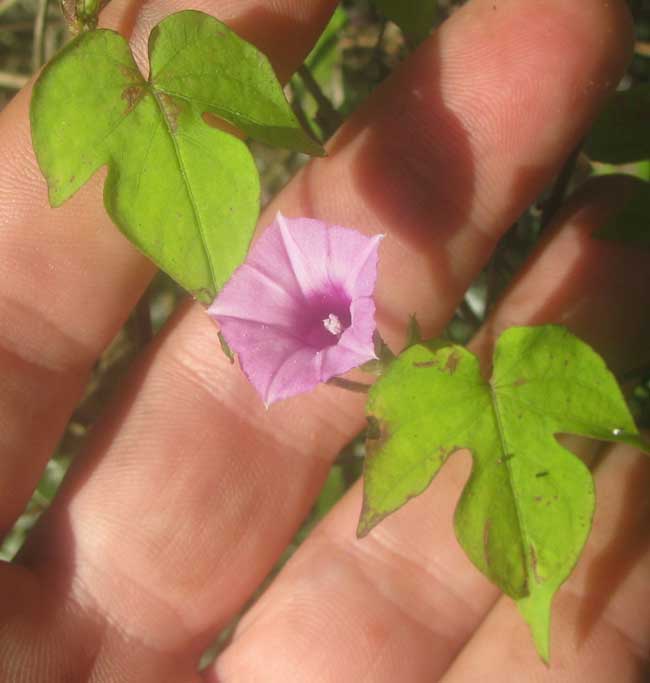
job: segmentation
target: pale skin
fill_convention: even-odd
[[[593,533],[583,558],[555,602],[550,670],[539,662],[517,610],[470,565],[452,535],[453,509],[472,462],[465,453],[452,458],[427,493],[385,521],[362,542],[354,538],[362,491],[357,484],[324,520],[241,624],[231,644],[212,668],[198,674],[198,656],[256,589],[305,517],[338,451],[363,425],[363,397],[327,386],[269,409],[218,349],[217,330],[198,305],[187,303],[143,353],[15,564],[0,565],[0,679],[13,682],[305,682],[642,681],[649,671],[650,621],[649,460],[626,447],[596,452],[594,444],[573,444],[594,466],[599,501]],[[430,335],[440,331],[502,234],[554,176],[623,72],[631,51],[631,27],[624,3],[613,0],[472,0],[396,72],[330,143],[328,158],[314,162],[283,191],[259,222],[264,227],[278,210],[384,233],[377,297],[379,327],[388,343],[399,349],[409,313],[415,312]],[[0,528],[6,534],[24,506],[75,405],[93,364],[141,295],[155,270],[112,226],[101,205],[102,173],[59,210],[51,210],[30,146],[27,90],[0,113],[0,486]],[[648,362],[648,254],[588,237],[622,204],[630,183],[610,178],[586,187],[557,218],[473,345],[486,358],[495,335],[508,325],[561,322],[595,346],[617,372]],[[333,9],[333,0],[200,0],[191,7],[210,12],[265,50],[284,79],[299,65]],[[130,0],[115,0],[103,13],[101,24],[131,35],[138,56],[150,27],[168,13],[189,7],[181,0],[153,0],[143,7]]]

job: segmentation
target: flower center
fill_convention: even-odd
[[[350,299],[345,293],[333,287],[309,298],[304,308],[299,311],[299,318],[296,322],[296,331],[308,346],[320,350],[337,345],[342,335],[351,325]]]
[[[335,336],[340,336],[343,330],[343,326],[338,316],[333,313],[330,313],[327,318],[323,319],[322,322],[325,329],[330,333]]]

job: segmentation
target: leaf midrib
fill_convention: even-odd
[[[506,469],[510,489],[513,497],[514,505],[521,544],[522,555],[526,572],[526,587],[529,595],[530,593],[530,587],[529,583],[530,571],[528,555],[528,548],[531,544],[523,522],[523,514],[516,493],[510,461],[503,421],[498,402],[498,395],[495,387],[489,382],[487,382],[490,399],[495,417],[496,425],[502,452],[502,462]]]
[[[169,120],[166,115],[164,107],[161,102],[158,90],[149,82],[145,82],[145,87],[151,94],[155,101],[172,143],[175,153],[178,166],[193,214],[198,227],[204,254],[208,264],[212,284],[215,290],[218,289],[215,269],[208,246],[205,231],[198,207],[190,184],[185,171],[184,164],[181,153]]]

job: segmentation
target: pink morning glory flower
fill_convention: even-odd
[[[218,322],[226,342],[238,355],[241,368],[268,406],[278,400],[312,390],[317,385],[375,358],[373,336],[375,329],[375,305],[372,297],[376,279],[378,248],[382,236],[367,237],[356,231],[309,218],[287,218],[278,212],[275,220],[250,250],[246,262],[238,268],[207,311]]]

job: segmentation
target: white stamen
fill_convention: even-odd
[[[335,336],[339,336],[343,331],[343,327],[338,317],[334,314],[330,313],[326,319],[323,319],[323,325],[328,332]]]

